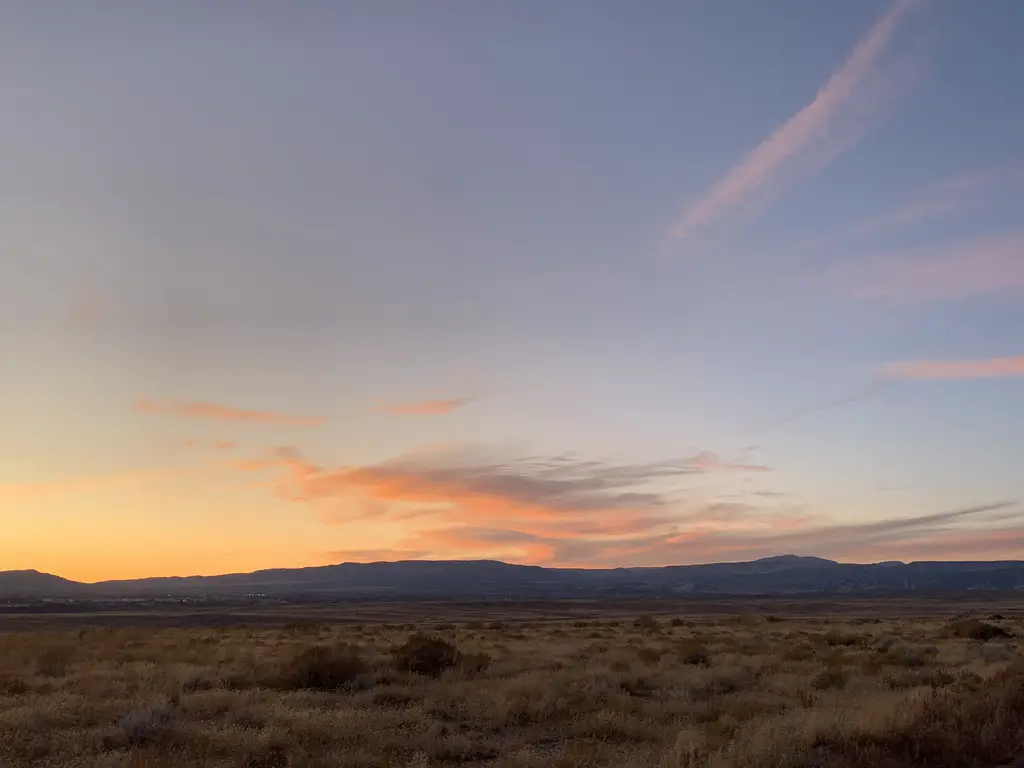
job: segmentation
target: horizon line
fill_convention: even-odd
[[[798,555],[790,553],[784,553],[745,560],[722,560],[688,563],[673,563],[661,565],[631,566],[573,566],[543,565],[513,562],[489,558],[467,559],[438,559],[416,558],[396,560],[352,561],[305,566],[260,568],[248,571],[202,574],[151,576],[105,579],[94,581],[80,581],[33,568],[0,570],[0,576],[7,574],[34,574],[56,578],[75,584],[86,586],[138,581],[203,579],[250,575],[272,571],[298,571],[337,567],[345,565],[392,565],[414,563],[448,564],[481,563],[494,563],[512,567],[535,568],[557,571],[589,571],[650,570],[718,565],[736,565],[783,559],[814,560],[841,565],[911,565],[924,563],[963,564],[1024,564],[1024,559],[960,560],[883,560],[871,562],[844,561],[812,555]]]

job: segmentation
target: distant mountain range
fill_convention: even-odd
[[[928,590],[969,590],[1024,589],[1024,561],[962,562],[891,562],[871,564],[847,564],[819,558],[787,555],[746,562],[680,566],[602,569],[543,568],[492,561],[410,561],[343,564],[309,568],[262,570],[251,573],[210,576],[170,577],[83,583],[36,571],[0,571],[0,600],[223,597],[254,596],[300,600],[379,599],[384,600],[610,598],[672,596],[689,594],[750,595]]]

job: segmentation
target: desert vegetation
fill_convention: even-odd
[[[856,766],[959,768],[1011,765],[1024,754],[1024,619],[1019,615],[885,618],[848,616],[816,619],[774,614],[700,617],[638,615],[608,619],[340,624],[306,622],[259,628],[94,628],[0,632],[0,765],[107,768],[237,768],[433,766],[679,768],[849,768]]]

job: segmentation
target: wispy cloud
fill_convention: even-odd
[[[460,397],[432,399],[380,405],[378,410],[395,415],[410,416],[423,416],[448,414],[475,401],[479,396],[474,394]]]
[[[669,234],[672,239],[682,240],[714,222],[730,211],[769,191],[789,174],[805,171],[808,165],[822,167],[855,143],[870,127],[890,100],[878,98],[881,92],[890,91],[889,75],[880,64],[902,22],[916,8],[924,4],[921,0],[896,0],[859,42],[839,69],[827,80],[812,101],[779,127],[710,189],[708,193],[687,209]]]
[[[685,461],[685,465],[695,470],[705,472],[770,472],[772,468],[764,465],[722,460],[716,453],[709,451],[702,451]]]
[[[913,541],[940,542],[957,534],[979,535],[996,523],[1019,522],[1020,510],[1007,501],[910,517],[841,525],[782,496],[748,495],[745,501],[726,501],[705,486],[691,483],[709,472],[689,460],[637,463],[586,460],[567,456],[531,456],[478,448],[432,450],[373,465],[328,467],[315,464],[294,448],[283,448],[244,466],[249,470],[273,471],[272,486],[282,498],[306,505],[322,522],[363,535],[376,530],[373,543],[332,553],[332,560],[491,558],[533,564],[588,566],[654,565],[748,558],[790,552],[838,557],[855,552],[862,555],[874,546],[889,552],[911,553]]]
[[[988,557],[1009,551],[1007,544],[1024,538],[1024,515],[1019,506],[1008,500],[992,503],[903,518],[838,525],[811,519],[788,530],[732,530],[685,531],[650,537],[642,547],[629,550],[597,550],[598,562],[622,564],[622,558],[636,565],[655,565],[676,562],[704,562],[720,559],[746,559],[788,553],[846,559],[874,560],[895,559],[909,560],[932,556],[940,550],[953,557],[967,553],[976,556]],[[993,524],[1012,521],[1015,525],[993,528]]]
[[[588,546],[603,548],[620,541],[639,547],[638,541],[657,532],[669,532],[684,524],[695,530],[729,530],[786,524],[782,516],[763,515],[746,505],[682,500],[686,480],[718,471],[765,471],[764,466],[723,463],[710,452],[699,453],[697,458],[647,463],[620,463],[582,459],[569,456],[529,456],[479,448],[432,450],[369,466],[321,467],[293,449],[277,449],[272,456],[237,466],[252,470],[277,470],[276,492],[285,499],[305,503],[322,522],[334,525],[369,522],[408,533],[407,538],[388,544],[393,551],[429,551],[437,555],[510,559],[520,562],[581,562]]]
[[[843,269],[837,277],[846,285],[852,284],[857,297],[908,303],[962,299],[1001,293],[1020,292],[1024,287],[1024,231],[925,248],[912,249],[870,258],[852,267]]]
[[[1013,356],[970,360],[928,360],[897,362],[886,365],[882,372],[888,377],[902,379],[976,379],[1024,377],[1024,356]]]
[[[937,219],[947,220],[952,217],[966,214],[1005,199],[1015,199],[1024,194],[1024,165],[1018,164],[1012,166],[961,173],[938,181],[913,194],[894,207],[874,214],[849,227],[801,241],[789,249],[791,254],[832,249],[841,244],[848,247],[878,235],[906,231],[925,224],[931,225]]]
[[[794,410],[761,429],[776,429],[817,414],[855,404],[877,396],[882,393],[887,382],[879,379],[858,390],[848,394],[811,404]]]
[[[348,502],[362,518],[366,499],[396,505],[393,514],[409,515],[409,508],[430,508],[450,519],[473,520],[491,519],[562,523],[568,515],[613,517],[623,513],[646,511],[669,503],[663,483],[700,471],[682,462],[619,464],[562,457],[505,456],[496,451],[467,448],[425,452],[374,465],[325,468],[312,463],[294,449],[278,449],[273,457],[246,465],[251,469],[279,468],[285,471],[279,487],[284,497],[305,502]]]
[[[220,421],[245,422],[301,426],[316,426],[324,423],[324,419],[320,417],[301,416],[277,412],[245,409],[207,402],[173,400],[175,399],[157,400],[141,398],[135,402],[133,407],[135,411],[148,414],[161,414],[184,418]]]
[[[869,548],[862,549],[850,548],[847,553],[852,557],[865,556],[879,560],[898,559],[976,560],[1010,559],[1019,560],[1024,549],[1024,526],[997,528],[979,531],[961,531],[947,532],[892,542],[885,541],[872,543]]]

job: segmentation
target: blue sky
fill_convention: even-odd
[[[0,544],[0,567],[37,567],[80,578],[219,571],[385,557],[494,557],[547,564],[606,565],[708,561],[793,551],[847,559],[1004,558],[1024,552],[1019,506],[1024,321],[1023,141],[1024,11],[1013,1],[728,2],[712,3],[280,3],[148,5],[9,4],[0,9],[0,165],[6,277],[0,282],[0,523],[16,533]],[[1006,506],[946,519],[934,514],[1006,502]],[[906,519],[881,538],[871,524]]]

